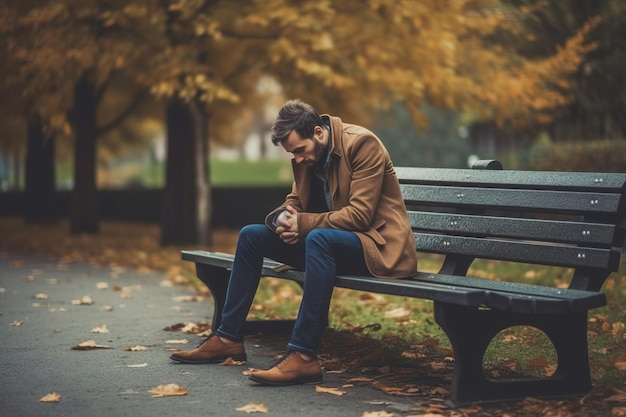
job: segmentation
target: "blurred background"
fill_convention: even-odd
[[[248,223],[262,221],[266,212],[281,203],[291,184],[290,155],[271,144],[269,130],[279,107],[289,98],[301,98],[321,111],[370,128],[383,140],[397,166],[468,168],[476,159],[499,159],[506,169],[626,172],[626,3],[622,0],[346,0],[338,1],[275,0],[3,0],[0,11],[0,217],[22,217],[27,224],[44,224],[67,218],[71,234],[98,233],[101,218],[158,223],[161,244],[210,244],[212,227],[237,228]]]

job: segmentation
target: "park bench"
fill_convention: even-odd
[[[589,310],[607,304],[601,289],[609,274],[618,269],[624,241],[624,219],[626,211],[626,174],[522,171],[502,170],[498,161],[481,161],[472,169],[396,168],[413,230],[417,251],[445,255],[438,273],[418,271],[412,278],[391,280],[362,276],[337,276],[335,286],[349,289],[434,300],[434,318],[450,338],[455,360],[449,403],[456,406],[468,403],[538,397],[558,397],[588,393],[591,387],[587,340],[587,315]],[[558,358],[557,368],[551,377],[496,380],[488,378],[483,371],[483,356],[490,343],[499,332],[512,326],[532,326],[544,332],[552,342]],[[541,265],[564,267],[573,272],[568,288],[506,281],[465,276],[474,259],[487,259],[522,263],[526,266]],[[213,329],[220,322],[233,254],[186,250],[181,252],[184,260],[195,262],[198,278],[209,287],[214,299]],[[276,262],[266,259],[262,275],[303,282],[303,272],[281,269]],[[248,332],[269,331],[281,322],[248,321]]]

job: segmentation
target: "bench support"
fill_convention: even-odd
[[[527,396],[550,397],[585,394],[591,390],[591,381],[588,363],[587,338],[587,311],[568,314],[522,314],[448,304],[435,301],[435,319],[447,334],[453,347],[455,358],[454,374],[451,391],[451,403],[455,406],[475,402],[517,399]],[[545,333],[554,345],[558,358],[558,368],[552,376],[544,378],[530,378],[507,380],[491,380],[486,377],[482,368],[484,354],[491,341],[501,330],[517,325],[525,325],[535,327]]]

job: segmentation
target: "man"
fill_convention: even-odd
[[[415,275],[417,268],[416,251],[397,177],[388,153],[381,141],[370,131],[362,127],[345,123],[338,117],[318,114],[311,106],[299,100],[290,100],[280,110],[272,129],[272,142],[292,154],[294,181],[291,192],[282,205],[267,215],[264,225],[248,225],[240,231],[221,322],[218,329],[193,351],[173,353],[170,358],[183,363],[218,363],[231,356],[235,360],[246,360],[242,329],[259,283],[264,256],[305,271],[303,297],[286,353],[267,370],[250,369],[250,380],[267,385],[285,385],[322,382],[321,368],[316,356],[322,334],[326,327],[330,301],[336,274],[369,275],[382,278],[400,278]]]

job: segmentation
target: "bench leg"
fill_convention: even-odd
[[[567,314],[540,314],[530,315],[460,306],[435,302],[435,316],[437,323],[444,329],[450,340],[455,354],[455,366],[451,392],[451,403],[455,406],[472,402],[520,399],[526,397],[557,397],[584,394],[591,389],[587,342],[587,312]],[[558,368],[552,376],[544,378],[530,378],[507,380],[491,380],[486,377],[482,368],[484,354],[491,341],[501,330],[517,325],[525,325],[535,327],[544,332],[551,340],[558,356]]]
[[[223,309],[225,304],[229,278],[230,278],[230,269],[203,264],[196,263],[196,273],[198,277],[208,288],[213,296],[214,306],[214,311],[212,317],[212,329],[217,330],[221,321]],[[291,334],[295,320],[260,320],[258,321],[246,321],[244,325],[244,335],[250,335],[259,333],[270,334]]]

